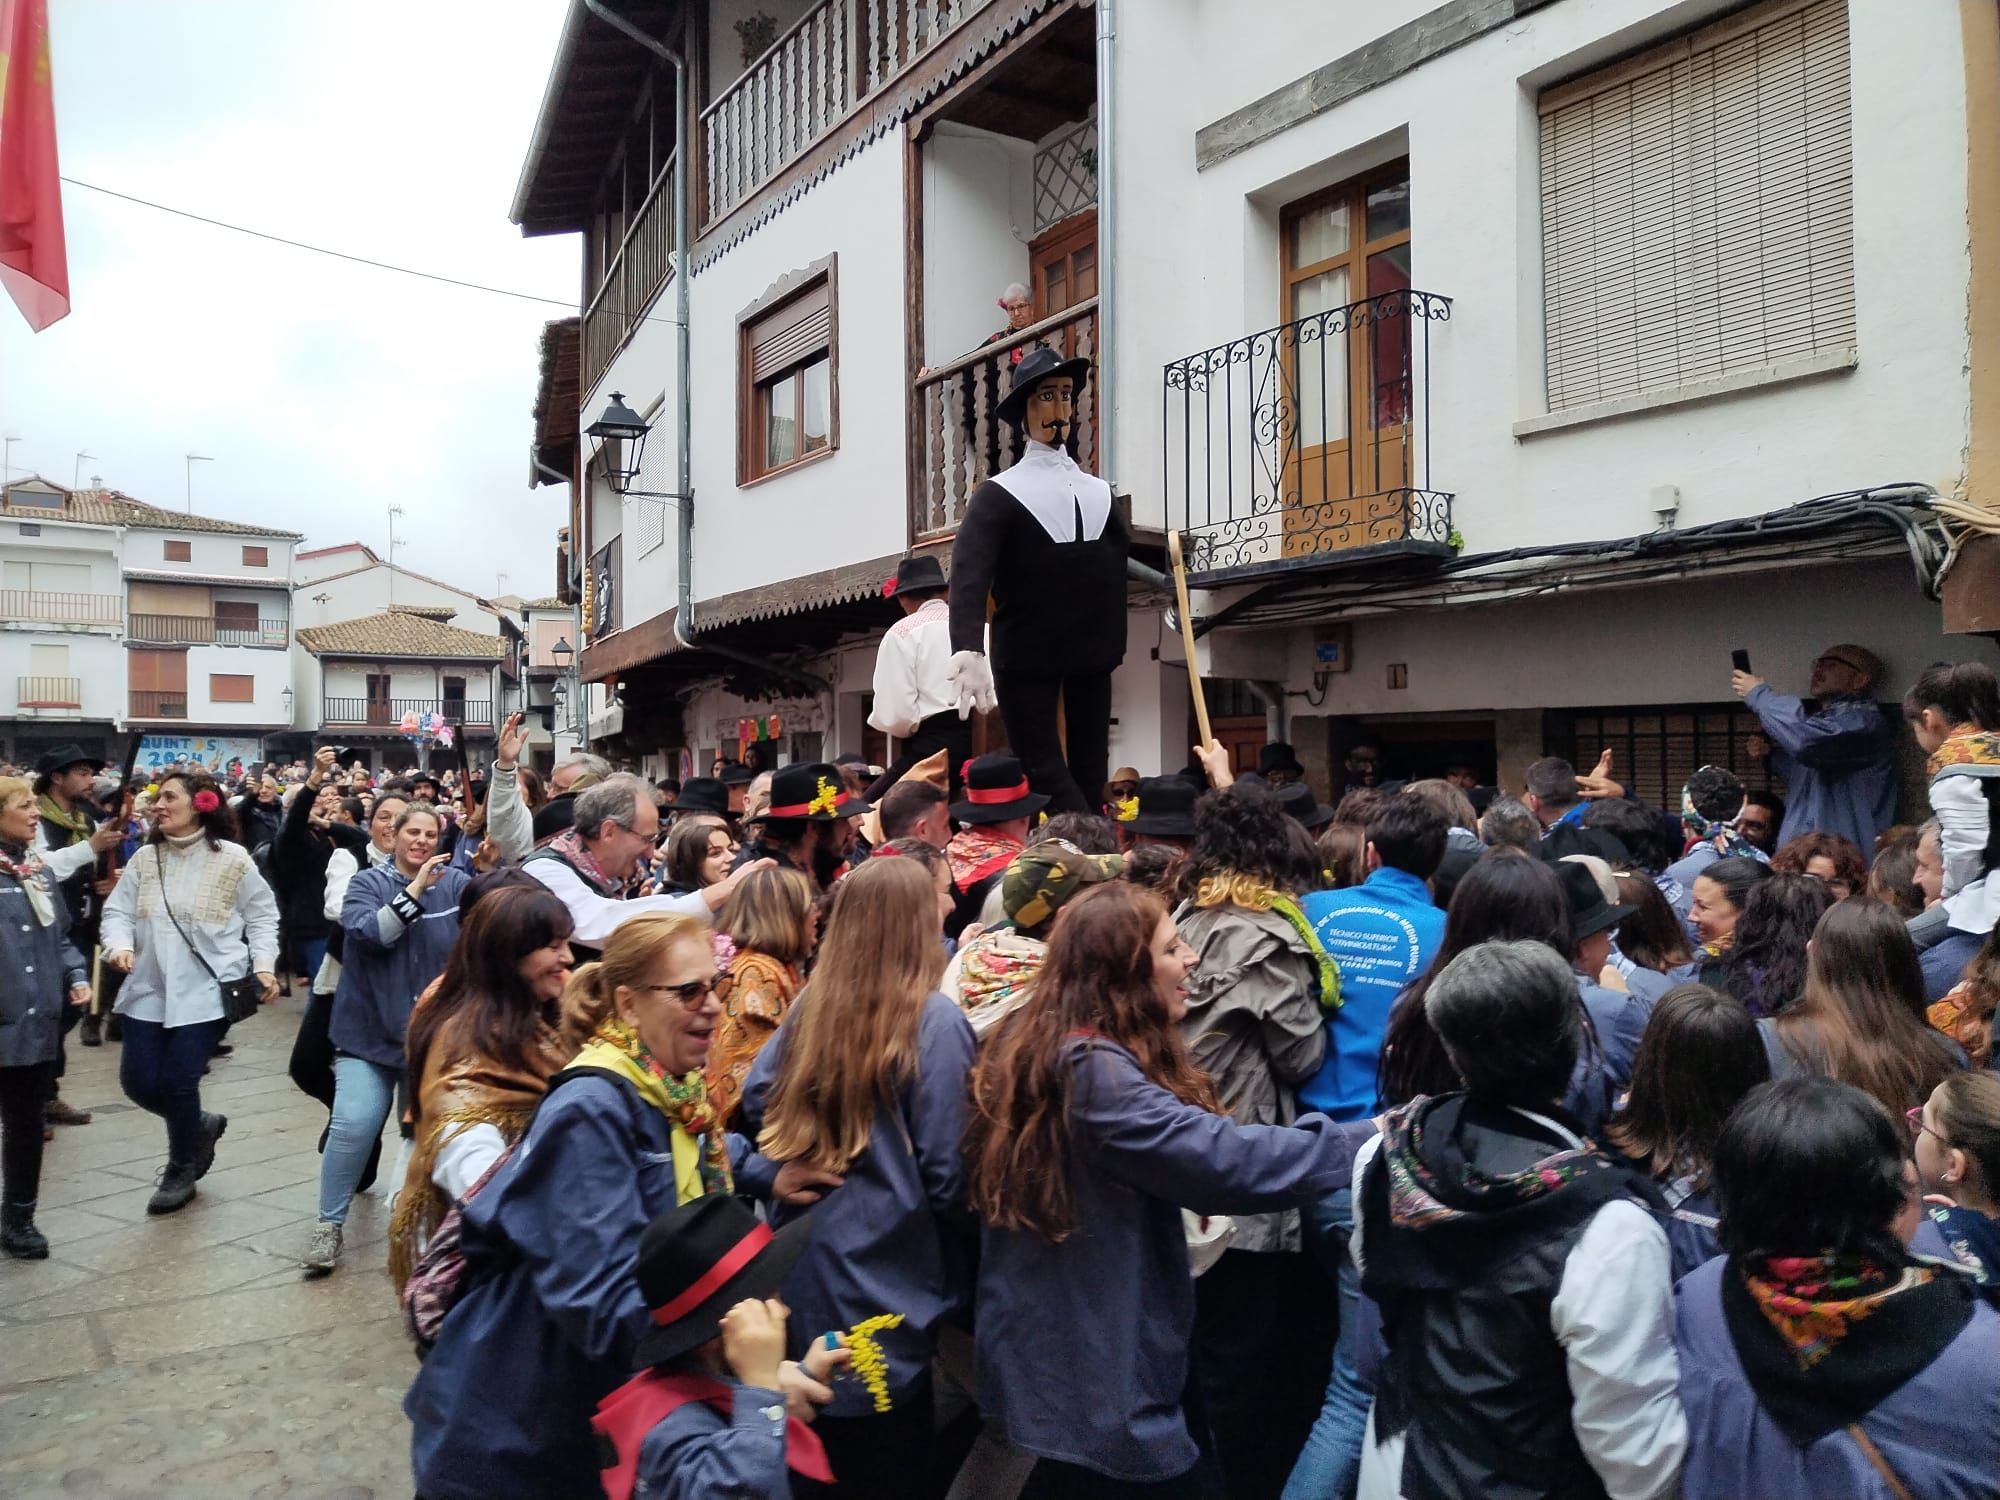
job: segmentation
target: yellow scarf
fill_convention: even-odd
[[[569,1066],[604,1069],[630,1082],[644,1100],[670,1119],[677,1203],[685,1203],[706,1195],[733,1192],[733,1180],[720,1121],[709,1102],[702,1072],[698,1068],[676,1079],[649,1052],[634,1029],[614,1013],[606,1018]]]

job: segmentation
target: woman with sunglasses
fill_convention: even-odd
[[[470,1287],[452,1308],[404,1404],[412,1424],[416,1492],[431,1500],[602,1500],[598,1456],[589,1422],[596,1403],[633,1373],[640,1337],[653,1325],[635,1273],[641,1234],[665,1210],[713,1193],[793,1193],[826,1176],[795,1165],[776,1173],[739,1137],[726,1137],[707,1098],[702,1072],[720,1009],[709,928],[696,917],[646,912],[613,928],[600,960],[577,968],[563,996],[563,1011],[598,1018],[592,1038],[550,1085],[521,1142],[463,1211],[463,1246]]]

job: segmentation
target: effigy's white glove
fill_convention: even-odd
[[[973,651],[959,651],[951,657],[949,665],[950,680],[956,691],[958,715],[962,720],[968,718],[973,710],[990,713],[997,705],[997,697],[988,658],[982,653]]]

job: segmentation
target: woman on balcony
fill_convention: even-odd
[[[106,965],[127,975],[116,1004],[122,1025],[121,1084],[129,1099],[167,1123],[169,1157],[147,1211],[158,1215],[178,1210],[193,1198],[196,1181],[210,1169],[227,1118],[201,1109],[200,1078],[225,1026],[219,983],[256,975],[266,1003],[275,998],[279,917],[276,899],[243,846],[234,841],[236,822],[214,778],[203,770],[168,773],[160,781],[149,845],[125,870],[104,909],[100,941]]]

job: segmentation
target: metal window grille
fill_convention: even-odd
[[[1613,753],[1613,775],[1637,798],[1677,811],[1683,786],[1697,768],[1713,764],[1732,770],[1750,790],[1780,790],[1766,763],[1752,759],[1747,742],[1763,732],[1755,715],[1737,703],[1723,704],[1582,709],[1571,714],[1569,735],[1553,737],[1558,746],[1567,738],[1567,758],[1582,772],[1587,772],[1607,746]]]

